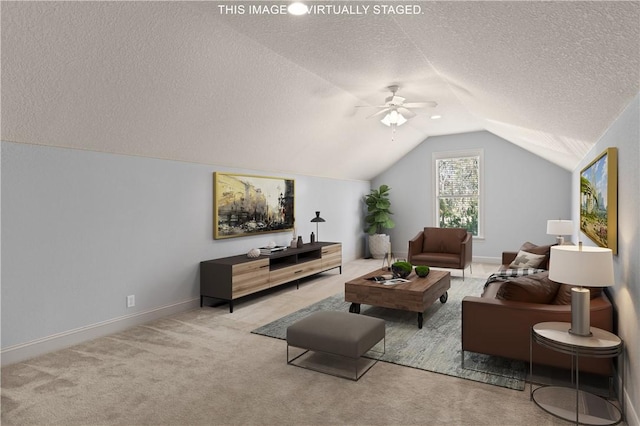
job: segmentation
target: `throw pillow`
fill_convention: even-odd
[[[504,282],[498,291],[496,297],[497,299],[532,303],[549,304],[555,297],[559,287],[559,284],[548,279],[548,272],[541,273],[523,276]]]
[[[531,253],[539,255],[545,255],[545,260],[538,266],[541,268],[548,269],[548,261],[550,257],[550,250],[553,245],[549,245],[539,246],[527,241],[521,246],[519,250],[525,251]]]
[[[571,304],[571,289],[575,286],[564,284],[560,284],[560,288],[559,288],[555,298],[551,304],[558,305],[567,305]],[[590,293],[590,299],[593,299],[601,294],[603,290],[601,287],[589,287]]]
[[[545,255],[541,254],[540,255],[520,250],[515,258],[508,267],[511,268],[536,268],[545,260]]]

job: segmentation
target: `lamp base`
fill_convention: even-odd
[[[590,330],[590,292],[588,289],[581,287],[574,287],[571,291],[571,327],[568,332],[573,335],[587,337],[591,336],[592,334]]]
[[[556,236],[556,244],[559,245],[564,245],[564,241],[565,241],[563,236]]]

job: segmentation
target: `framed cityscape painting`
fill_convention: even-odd
[[[214,239],[232,238],[266,233],[290,231],[294,230],[294,208],[295,202],[294,179],[214,172],[213,176],[214,222]]]
[[[617,255],[617,148],[608,148],[581,171],[580,178],[580,230],[597,244],[602,247],[610,248]]]

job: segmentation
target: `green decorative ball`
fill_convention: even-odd
[[[430,270],[431,269],[427,266],[416,266],[415,269],[416,274],[420,277],[425,277],[429,274]]]
[[[399,261],[393,263],[391,267],[394,277],[403,278],[408,277],[414,267],[408,262],[404,261]]]

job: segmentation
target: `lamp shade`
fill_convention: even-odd
[[[314,223],[321,222],[325,222],[325,220],[324,219],[320,217],[320,212],[318,211],[315,212],[316,216],[313,218],[312,218],[310,222]]]
[[[569,220],[564,220],[558,219],[560,220],[547,220],[547,229],[546,233],[550,235],[554,235],[558,236],[565,235],[571,235],[573,232],[573,221]]]
[[[578,286],[587,287],[605,287],[614,285],[614,279],[612,253],[612,249],[597,247],[592,247],[588,246],[584,247],[581,244],[577,246],[555,246],[551,247],[551,251],[549,265],[549,279],[561,283]]]

